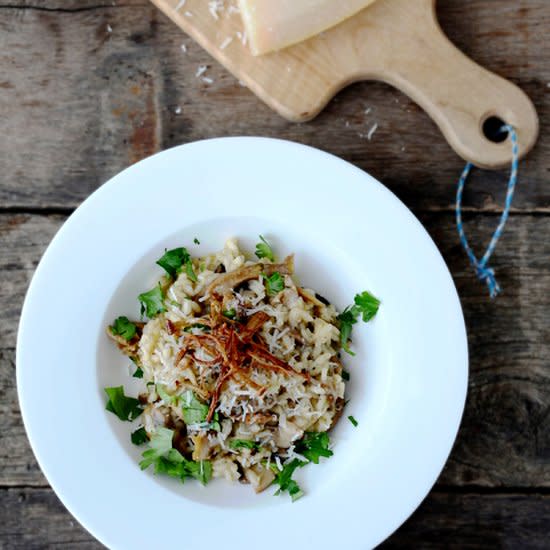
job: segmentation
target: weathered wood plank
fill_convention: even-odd
[[[15,352],[11,350],[0,350],[0,415],[2,419],[2,425],[0,431],[0,467],[3,471],[0,475],[0,486],[23,485],[44,486],[48,484],[36,461],[25,433],[17,399],[15,375]]]
[[[6,550],[41,550],[45,548],[77,548],[83,550],[90,550],[103,549],[103,545],[96,541],[68,512],[50,488],[40,489],[21,488],[23,489],[0,489],[0,514],[2,518],[0,525],[0,546]]]
[[[432,492],[412,517],[380,548],[389,549],[393,548],[454,549],[458,550],[495,548],[515,550],[548,549],[548,518],[550,514],[550,497],[546,495],[530,496],[505,494],[501,495],[451,494]]]
[[[454,155],[427,116],[401,94],[380,83],[359,83],[342,92],[313,123],[299,125],[288,123],[270,111],[148,3],[100,7],[103,0],[91,11],[60,12],[13,8],[0,10],[0,88],[0,136],[0,164],[5,167],[0,192],[0,204],[7,207],[64,207],[76,205],[96,187],[129,164],[161,149],[192,140],[222,135],[258,134],[289,139],[323,148],[352,161],[389,185],[407,204],[418,209],[444,209],[453,206],[454,185],[463,163]],[[514,0],[501,0],[497,9],[491,0],[466,5],[460,0],[444,0],[438,4],[443,26],[469,55],[503,76],[513,79],[531,95],[538,107],[543,129],[550,122],[550,61],[541,47],[550,18],[550,4],[544,0],[530,0],[519,4]],[[550,141],[542,139],[523,165],[515,206],[520,209],[550,211],[550,191],[547,185],[550,155]],[[466,206],[497,210],[504,193],[504,172],[479,175],[466,194]],[[209,87],[194,76],[200,64],[209,64],[208,75],[215,80]],[[364,137],[375,122],[380,126],[370,142]],[[62,7],[58,0],[37,3],[39,7]],[[63,9],[78,8],[79,1],[63,2]],[[179,47],[183,42],[189,48],[185,55]]]
[[[550,496],[454,494],[432,492],[408,522],[389,539],[381,548],[420,548],[479,549],[483,548],[530,549],[547,549],[548,526],[546,519],[550,514]],[[0,524],[0,539],[7,550],[31,550],[63,546],[91,550],[104,548],[73,519],[50,489],[17,488],[0,490],[0,509],[3,520]]]
[[[54,216],[0,215],[0,271],[1,275],[0,292],[0,300],[3,305],[3,311],[0,317],[0,349],[14,348],[19,317],[25,292],[40,258],[49,243],[66,217]]]
[[[548,366],[550,359],[550,244],[547,238],[550,218],[541,216],[514,216],[497,252],[493,265],[504,292],[498,299],[490,302],[486,290],[474,277],[455,236],[454,221],[450,214],[426,214],[422,218],[449,263],[462,299],[470,338],[471,367],[470,390],[466,411],[459,437],[441,480],[445,484],[462,486],[469,485],[533,487],[550,486],[550,373]],[[11,305],[0,321],[0,348],[13,348],[20,304],[32,270],[46,244],[64,219],[59,216],[15,215],[0,215],[0,269],[4,274],[0,289],[2,301]],[[7,350],[0,358],[0,411],[6,420],[0,432],[0,485],[42,485],[44,480],[29,449],[17,408],[13,352]],[[485,242],[497,220],[496,216],[475,215],[466,217],[467,230],[473,244]]]

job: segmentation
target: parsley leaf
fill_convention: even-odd
[[[340,341],[342,349],[354,357],[355,354],[349,347],[348,343],[350,338],[353,326],[357,321],[356,317],[353,312],[351,308],[347,307],[338,317],[340,324]]]
[[[199,401],[191,390],[187,390],[182,396],[182,409],[184,422],[188,425],[195,424],[199,424],[206,421],[207,414],[209,409],[208,405],[204,404]]]
[[[171,460],[162,456],[156,459],[154,463],[154,470],[155,474],[163,474],[180,479],[183,484],[186,477],[185,465],[183,461],[183,457],[176,449],[171,449],[176,453],[170,453]]]
[[[192,261],[190,260],[185,264],[186,268],[186,273],[189,279],[193,281],[193,282],[197,282],[198,280],[197,276],[194,271]]]
[[[356,295],[354,299],[355,304],[353,307],[357,313],[362,314],[362,318],[363,322],[367,322],[371,320],[377,313],[381,302],[375,297],[367,291],[365,291],[360,294]]]
[[[104,389],[109,398],[105,409],[115,414],[120,419],[124,421],[133,421],[141,414],[142,410],[139,400],[135,398],[125,396],[123,386],[117,387],[109,387]]]
[[[193,461],[186,461],[186,474],[198,480],[201,484],[205,485],[211,480],[212,476],[212,463],[207,460],[202,460],[197,462]]]
[[[251,440],[239,439],[234,439],[229,442],[230,448],[235,449],[244,448],[254,450],[260,449],[260,445],[256,442]]]
[[[222,312],[225,317],[229,319],[235,319],[236,315],[236,310],[233,308],[232,308],[228,310],[225,310]]]
[[[150,448],[143,452],[142,457],[144,459],[138,464],[142,470],[146,469],[158,459],[166,455],[172,448],[173,430],[163,427],[159,427],[152,436],[149,444]]]
[[[181,271],[182,266],[190,261],[190,256],[186,248],[180,247],[165,252],[165,253],[156,263],[166,271],[172,278],[176,278]]]
[[[170,394],[166,391],[166,387],[164,385],[160,384],[156,384],[156,392],[163,402],[167,404],[174,404],[178,401],[178,397]]]
[[[334,455],[333,453],[329,448],[330,441],[327,432],[306,432],[303,438],[297,442],[295,448],[297,453],[301,454],[310,461],[318,465],[320,457],[324,457],[328,458]]]
[[[352,416],[348,416],[348,420],[352,423],[354,427],[357,427],[358,425],[358,421]]]
[[[140,294],[138,298],[141,303],[141,313],[146,313],[147,317],[152,318],[159,313],[166,311],[164,304],[164,296],[160,284],[147,292]]]
[[[302,455],[311,462],[318,464],[320,457],[331,457],[334,453],[328,448],[330,441],[327,432],[306,432],[303,438],[296,443],[295,448],[296,452]],[[275,464],[271,464],[271,469],[275,475],[273,483],[280,486],[275,495],[285,491],[289,493],[293,502],[305,495],[296,482],[292,477],[297,468],[302,467],[308,463],[295,458],[283,467],[283,470],[279,471]]]
[[[194,271],[191,256],[185,247],[180,247],[165,252],[165,253],[156,263],[160,266],[174,279],[176,278],[178,274],[182,271],[182,267],[185,267],[186,274],[193,282],[197,282],[197,277]],[[195,238],[196,244],[201,244],[196,240]]]
[[[136,325],[130,321],[126,316],[120,316],[115,320],[110,328],[112,334],[121,336],[127,341],[129,341],[136,335],[137,329]]]
[[[275,261],[275,257],[270,245],[262,235],[259,235],[261,242],[256,245],[255,255],[260,259],[266,258],[274,262]]]
[[[291,462],[284,466],[282,471],[279,471],[277,467],[273,464],[271,465],[272,471],[276,474],[273,483],[279,485],[279,488],[274,495],[278,495],[285,491],[289,493],[293,502],[301,498],[304,494],[295,480],[291,478],[297,468],[304,466],[306,463],[295,458]]]
[[[193,240],[194,244],[199,245],[200,245],[200,240],[199,242],[198,238],[195,237]]]
[[[142,453],[143,459],[140,463],[140,468],[143,470],[154,464],[155,473],[162,473],[180,479],[183,483],[186,477],[193,477],[203,484],[208,483],[212,477],[212,466],[211,462],[206,460],[197,462],[191,460],[187,460],[180,452],[172,447],[173,430],[160,427],[153,435],[150,442],[150,448]]]
[[[271,276],[267,277],[264,273],[263,276],[266,282],[266,291],[269,296],[274,296],[280,292],[284,289],[284,280],[282,276],[281,276],[279,272],[274,272]]]
[[[354,299],[354,305],[347,307],[338,317],[340,324],[340,341],[342,349],[352,356],[356,354],[349,348],[349,341],[352,331],[353,325],[357,323],[359,317],[361,316],[364,322],[370,321],[377,313],[381,302],[366,290],[360,294],[357,294]]]
[[[131,435],[131,440],[134,445],[138,445],[138,446],[148,441],[148,437],[144,427],[142,427],[134,431]]]

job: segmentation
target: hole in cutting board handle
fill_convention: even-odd
[[[484,136],[490,141],[494,143],[501,143],[505,141],[508,137],[508,131],[502,129],[506,124],[502,119],[497,116],[489,116],[483,123],[482,127]]]

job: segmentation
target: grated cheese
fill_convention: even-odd
[[[197,78],[202,76],[206,71],[208,67],[205,65],[200,65],[197,69],[195,75]]]
[[[370,142],[374,134],[378,128],[378,123],[374,123],[372,127],[370,129],[367,135],[367,138]]]
[[[220,49],[223,50],[229,46],[233,40],[233,37],[226,37],[222,43],[220,45]]]

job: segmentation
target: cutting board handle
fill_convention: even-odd
[[[499,143],[492,141],[485,135],[484,130],[498,119],[513,126],[517,131],[520,156],[524,156],[534,145],[538,136],[539,124],[537,114],[531,101],[525,93],[515,85],[479,66],[456,48],[442,32],[435,14],[435,2],[433,2],[431,11],[417,18],[413,26],[410,21],[402,25],[401,32],[393,35],[396,42],[401,42],[390,49],[379,69],[379,74],[372,76],[372,60],[369,61],[369,74],[363,76],[380,78],[401,90],[421,106],[437,124],[453,149],[464,159],[480,167],[492,169],[504,167],[511,163],[512,156],[509,138]]]

